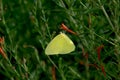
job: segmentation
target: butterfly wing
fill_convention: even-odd
[[[63,45],[61,50],[60,53],[61,54],[66,54],[71,52],[75,50],[75,46],[71,39],[66,35],[62,33],[62,45]]]
[[[61,33],[55,37],[48,45],[45,50],[45,54],[48,55],[62,54],[66,54],[72,52],[74,49],[75,51],[75,46],[73,42],[71,41],[69,37],[66,37],[68,36],[63,33]]]

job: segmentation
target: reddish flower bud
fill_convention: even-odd
[[[102,46],[97,47],[97,50],[98,60],[100,60],[100,55],[101,51],[104,46],[105,45],[100,45]]]
[[[0,48],[0,53],[6,60],[7,58],[7,57],[5,53],[1,47]]]
[[[52,66],[52,79],[55,80],[56,80],[56,73],[55,68],[56,67]]]
[[[105,77],[106,75],[106,73],[103,65],[101,65],[101,69],[104,75]]]
[[[68,28],[67,26],[62,23],[61,26],[60,30],[61,29],[62,29],[68,32],[76,35],[76,33]]]

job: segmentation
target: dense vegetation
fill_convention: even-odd
[[[119,21],[120,15],[120,0],[0,0],[0,55],[0,79],[5,80],[106,80],[120,80],[120,19]],[[45,49],[48,43],[57,35],[62,31],[71,38],[74,43],[76,47],[75,51],[69,54],[61,55],[53,55],[49,56],[45,55]],[[61,23],[64,23],[68,28],[77,33],[77,35],[72,34],[67,31],[60,29]]]

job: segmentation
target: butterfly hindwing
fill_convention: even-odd
[[[75,47],[74,43],[73,43],[71,39],[70,41],[70,38],[66,35],[63,33],[61,33],[55,37],[48,45],[45,50],[45,54],[48,55],[62,54],[66,54],[71,52],[74,51]]]

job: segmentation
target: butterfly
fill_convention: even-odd
[[[61,32],[62,33],[58,34],[55,38],[54,37],[52,41],[51,39],[51,41],[47,46],[45,50],[45,54],[48,55],[52,55],[63,54],[67,54],[75,50],[75,46],[71,39],[65,34]]]

